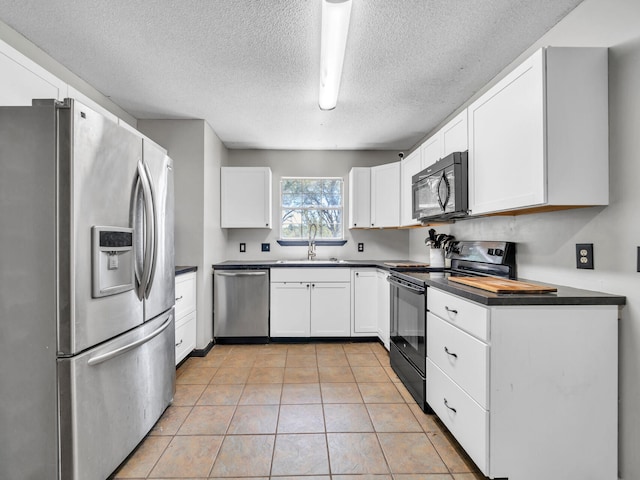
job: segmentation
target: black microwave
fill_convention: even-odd
[[[468,215],[468,152],[455,152],[441,159],[412,177],[412,202],[413,218],[422,222],[460,218]]]

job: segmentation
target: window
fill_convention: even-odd
[[[314,223],[317,227],[316,240],[343,240],[343,178],[302,178],[282,177],[281,182],[281,229],[280,236],[282,240],[307,240],[309,235],[309,227]]]

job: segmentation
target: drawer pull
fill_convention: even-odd
[[[444,398],[444,405],[449,409],[455,413],[457,413],[457,410],[454,408],[449,406],[448,402],[446,398]]]
[[[180,297],[176,297],[175,300],[176,302],[182,300],[183,296],[181,295]]]
[[[181,339],[180,342],[175,344],[175,347],[179,347],[183,342],[183,339]]]
[[[444,346],[444,351],[449,355],[457,359],[458,357],[459,356],[455,353],[450,352],[447,347],[448,346]]]
[[[458,311],[454,309],[451,309],[447,306],[445,306],[445,310],[450,313],[457,314],[458,314]]]

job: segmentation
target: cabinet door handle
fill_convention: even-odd
[[[308,284],[306,284],[306,288],[309,288],[311,286]]]
[[[180,342],[175,344],[175,347],[179,347],[183,342],[183,339],[181,339]]]
[[[450,352],[447,347],[448,346],[444,346],[444,351],[449,355],[457,359],[458,357],[459,356],[455,353]]]
[[[455,413],[457,413],[457,410],[454,408],[450,406],[449,406],[448,402],[446,398],[444,398],[444,405],[449,409]]]
[[[181,300],[183,297],[184,296],[179,296],[181,297],[176,297],[175,300],[176,302]]]
[[[457,314],[458,314],[458,311],[454,309],[451,309],[447,306],[445,306],[445,310],[450,313]]]

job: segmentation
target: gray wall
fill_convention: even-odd
[[[224,260],[225,233],[220,227],[219,210],[219,166],[226,160],[227,150],[207,123],[203,120],[139,120],[138,125],[139,130],[167,149],[174,162],[175,204],[175,265],[194,265],[198,267],[197,278],[197,348],[205,348],[213,338],[212,315],[212,287],[211,264]]]
[[[307,256],[307,247],[280,246],[275,242],[279,237],[279,210],[280,180],[282,176],[329,176],[344,177],[344,220],[346,226],[348,221],[348,173],[353,166],[371,166],[398,161],[397,151],[290,151],[268,150],[229,150],[228,166],[270,166],[273,177],[273,229],[228,229],[227,259],[250,260],[260,260],[286,258],[301,259]],[[348,244],[338,247],[317,246],[318,258],[363,259],[407,259],[409,254],[408,241],[409,235],[407,230],[350,230],[345,227],[345,238]],[[261,243],[270,243],[271,249],[269,253],[261,252]],[[239,253],[239,242],[247,243],[247,253]],[[361,253],[357,252],[357,245],[360,241],[364,244],[365,251]]]
[[[619,423],[620,469],[621,477],[630,480],[640,478],[640,456],[637,451],[640,440],[640,273],[636,273],[636,248],[640,243],[640,226],[638,209],[640,205],[640,159],[640,2],[636,0],[586,0],[531,48],[514,65],[539,46],[609,46],[610,198],[610,206],[513,217],[498,217],[463,221],[437,230],[449,231],[461,239],[503,239],[518,242],[518,268],[521,277],[608,292],[627,296],[627,305],[620,310],[620,397]],[[594,243],[595,270],[577,270],[575,264],[575,243]],[[421,229],[410,232],[411,257],[423,256],[426,249],[420,247],[428,230]]]

